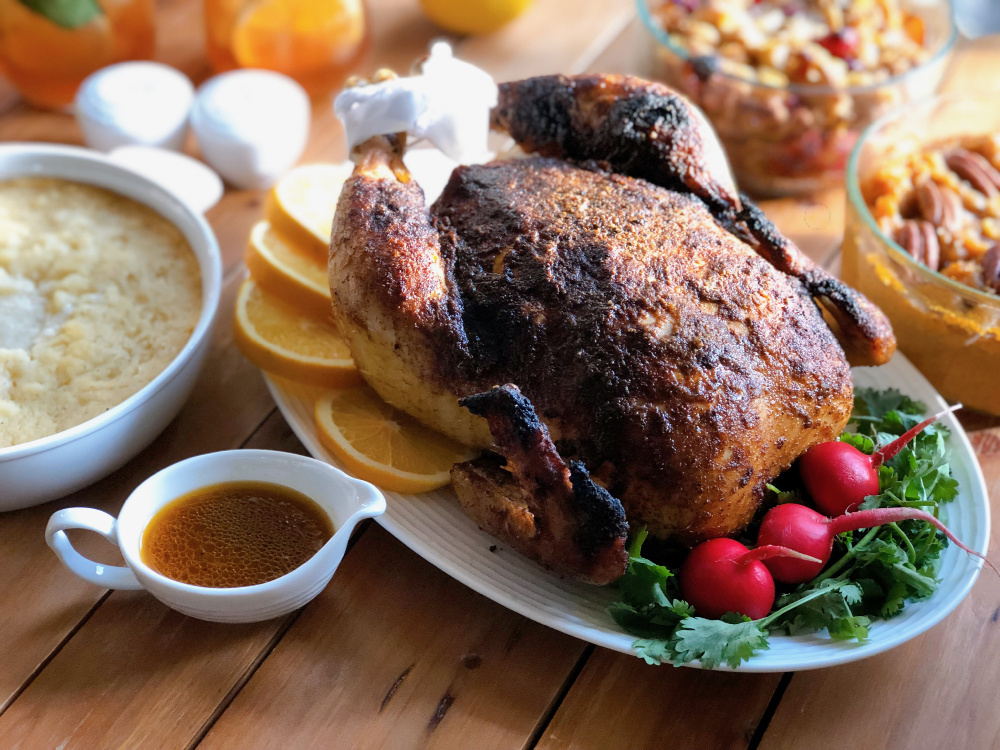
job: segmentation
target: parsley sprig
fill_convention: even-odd
[[[647,532],[641,529],[630,544],[628,569],[618,584],[620,598],[609,606],[609,613],[624,630],[638,637],[632,648],[650,664],[670,662],[676,665],[697,661],[706,669],[722,665],[735,667],[768,647],[768,636],[774,632],[793,634],[825,630],[834,639],[864,641],[873,618],[888,618],[899,614],[906,602],[929,598],[937,588],[936,567],[947,540],[925,521],[908,521],[842,534],[837,538],[830,565],[814,579],[780,595],[768,616],[757,620],[730,614],[717,621],[698,617],[682,598],[672,570],[641,555]],[[956,497],[959,485],[951,474],[947,444],[948,429],[936,423],[923,430],[900,454],[879,468],[880,494],[868,497],[861,507],[915,506],[936,514],[940,506]],[[858,389],[852,419],[858,430],[840,437],[869,455],[922,420],[926,407],[895,390]],[[798,501],[794,491],[781,491],[774,487],[772,502]]]

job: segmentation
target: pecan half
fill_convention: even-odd
[[[983,271],[983,276],[984,284],[989,288],[1000,294],[1000,243],[994,243],[988,251],[982,256],[981,263]]]
[[[894,237],[897,243],[909,254],[914,257],[922,251],[922,237],[918,227],[916,220],[904,220],[901,225],[897,230]]]
[[[922,217],[935,225],[941,225],[944,214],[944,201],[939,187],[932,179],[927,179],[916,186],[916,197]]]
[[[942,227],[952,233],[956,232],[961,228],[963,215],[963,206],[960,196],[952,190],[937,183],[931,179],[927,179],[916,186],[915,195],[921,216],[933,225]]]
[[[945,156],[945,161],[948,167],[962,179],[968,182],[979,192],[991,199],[1000,193],[1000,174],[987,159],[978,154],[963,148],[958,148]]]
[[[919,220],[906,220],[898,230],[895,239],[900,246],[917,261],[926,265],[933,270],[938,270],[940,262],[940,246],[934,226],[930,222]]]
[[[964,207],[960,196],[952,189],[935,184],[942,200],[943,208],[943,214],[940,226],[952,233],[956,232],[962,227],[964,216]]]
[[[937,271],[940,265],[940,246],[934,225],[925,221],[918,222],[923,242],[923,257],[916,259],[922,262],[932,270]]]

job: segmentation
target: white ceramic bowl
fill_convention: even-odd
[[[351,532],[360,520],[381,515],[386,509],[385,498],[377,488],[316,459],[277,451],[235,450],[197,456],[168,467],[149,478],[134,491],[123,506],[118,519],[94,508],[66,508],[52,515],[46,529],[46,541],[63,563],[78,576],[96,585],[116,589],[145,589],[165,604],[191,617],[218,622],[257,622],[277,617],[304,606],[324,589],[344,556]],[[328,515],[334,527],[334,534],[314,556],[287,574],[258,585],[228,588],[201,587],[173,580],[148,567],[141,559],[141,540],[146,527],[162,506],[199,488],[234,481],[262,481],[287,486],[313,499]],[[128,567],[100,565],[80,555],[71,545],[65,529],[85,529],[99,533],[118,546]]]
[[[145,204],[175,225],[184,234],[198,261],[202,279],[201,313],[194,331],[182,350],[158,376],[125,401],[81,424],[51,436],[0,450],[0,512],[36,505],[80,489],[123,465],[151,442],[176,415],[187,398],[200,371],[209,346],[220,295],[222,270],[217,242],[208,224],[178,199],[153,182],[114,163],[95,152],[79,148],[29,143],[0,144],[0,181],[23,176],[48,176],[99,186]]]

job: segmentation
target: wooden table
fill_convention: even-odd
[[[1000,580],[985,574],[962,605],[936,629],[888,653],[851,666],[785,675],[741,675],[647,666],[638,659],[600,649],[526,620],[448,578],[375,525],[361,529],[331,585],[305,609],[281,620],[246,626],[211,625],[174,613],[144,593],[101,591],[67,573],[43,543],[43,526],[54,509],[79,504],[116,512],[132,489],[157,469],[194,454],[243,446],[303,451],[276,410],[258,371],[233,348],[230,329],[234,292],[244,273],[242,257],[249,229],[262,213],[262,194],[231,191],[208,215],[220,241],[226,271],[220,319],[207,367],[188,405],[157,441],[122,470],[70,498],[0,517],[0,748],[301,748],[611,748],[950,748],[974,750],[1000,746],[1000,717],[993,694],[1000,664]],[[504,79],[540,73],[581,71],[635,72],[642,43],[630,0],[538,0],[533,10],[491,38],[455,39],[458,53]],[[403,69],[442,33],[420,15],[415,0],[371,0],[373,49],[360,72],[385,64]],[[816,260],[835,267],[843,212],[843,193],[832,191],[813,200],[771,202],[764,207]],[[200,29],[200,4],[189,0],[161,0],[159,57],[200,80],[208,75]],[[81,141],[70,117],[33,110],[0,93],[0,140]],[[995,507],[1000,505],[1000,421],[969,422]],[[344,159],[342,132],[325,103],[317,106],[306,161]],[[951,82],[977,81],[1000,65],[996,38],[965,46]],[[109,544],[84,535],[74,540],[89,553],[115,563]],[[1000,77],[979,84],[1000,89]]]

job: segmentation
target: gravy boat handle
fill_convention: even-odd
[[[100,564],[88,559],[75,550],[66,533],[66,529],[83,529],[96,532],[118,547],[117,530],[117,520],[112,516],[97,509],[76,507],[61,510],[53,514],[49,520],[45,532],[46,542],[63,564],[71,571],[81,578],[95,585],[111,589],[137,590],[144,588],[131,570],[127,567]]]

